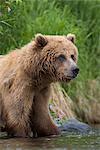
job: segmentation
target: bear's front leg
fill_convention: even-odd
[[[46,111],[42,111],[38,106],[37,111],[34,111],[32,115],[32,123],[31,121],[32,125],[31,123],[33,134],[33,136],[41,137],[42,135],[42,137],[47,136],[56,135],[60,134],[60,132],[58,128],[53,122],[50,116],[49,117],[49,113]],[[38,111],[40,112],[37,112]]]
[[[60,132],[58,128],[54,123],[50,115],[48,107],[48,103],[50,92],[50,88],[48,88],[50,87],[46,88],[40,92],[37,93],[34,98],[33,101],[31,116],[31,125],[33,133],[33,136],[35,136],[35,135],[39,137],[42,136],[58,135]]]
[[[13,86],[18,88],[13,88],[6,92],[5,91],[3,98],[4,96],[3,103],[3,108],[2,117],[5,123],[5,127],[8,134],[8,135],[12,136],[21,137],[29,137],[31,133],[30,122],[30,117],[29,119],[30,111],[32,107],[33,94],[31,88],[29,86],[25,85],[25,80],[23,84],[19,84],[23,81],[21,81],[15,84],[18,84]]]
[[[21,109],[21,107],[20,104],[21,106],[20,102],[18,105],[18,103],[16,104],[12,103],[14,104],[10,104],[9,108],[11,109],[7,109],[6,116],[4,117],[5,119],[5,128],[8,134],[8,136],[23,137],[29,137],[31,133],[30,125],[29,122],[29,118],[27,114],[24,114],[27,112],[24,112],[24,107],[22,111]],[[20,105],[20,108],[17,107],[19,107]]]

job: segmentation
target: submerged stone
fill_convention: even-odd
[[[72,118],[73,119],[70,119],[64,123],[64,124],[59,127],[60,130],[66,132],[73,132],[86,133],[90,132],[92,129],[88,124],[81,122],[76,119]]]

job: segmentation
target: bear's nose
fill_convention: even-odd
[[[79,68],[74,68],[72,71],[75,76],[79,73]]]

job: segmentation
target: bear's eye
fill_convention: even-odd
[[[75,62],[75,58],[73,54],[72,53],[71,57]]]
[[[66,57],[64,55],[60,55],[56,58],[61,62],[62,62],[66,61]]]

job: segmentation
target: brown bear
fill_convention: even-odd
[[[55,135],[59,134],[59,130],[57,126],[53,122],[49,113],[48,107],[48,103],[50,92],[50,86],[52,82],[68,82],[72,79],[76,77],[79,71],[79,70],[76,64],[77,62],[78,52],[76,47],[74,44],[75,37],[71,33],[66,36],[48,36],[37,34],[34,40],[20,49],[17,49],[4,56],[0,57],[0,113],[1,119],[5,125],[5,129],[10,136],[22,137],[37,136],[42,136]]]

